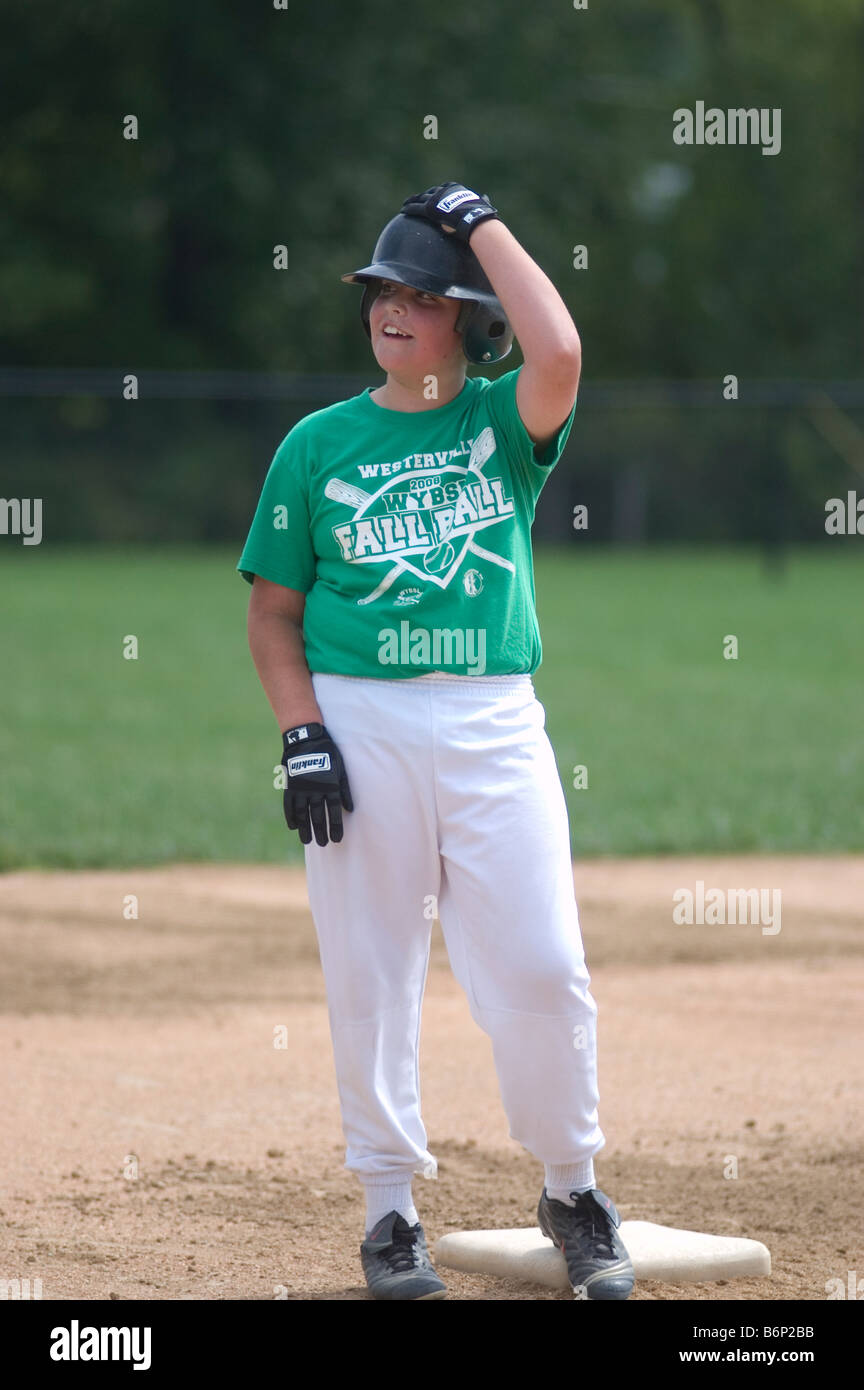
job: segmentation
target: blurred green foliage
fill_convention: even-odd
[[[45,497],[47,541],[241,537],[272,454],[296,418],[329,400],[250,405],[231,400],[163,401],[146,396],[147,371],[209,369],[364,374],[363,385],[381,380],[358,316],[360,291],[338,277],[368,260],[379,230],[408,194],[451,177],[478,185],[561,292],[581,333],[584,357],[580,403],[571,441],[538,513],[537,535],[563,540],[574,503],[593,504],[587,539],[823,539],[824,500],[863,482],[864,434],[853,420],[851,453],[828,442],[807,411],[753,406],[756,380],[841,381],[860,378],[864,343],[864,0],[658,0],[574,9],[568,0],[527,7],[519,0],[449,0],[289,6],[84,0],[51,9],[9,0],[0,9],[0,301],[0,365],[21,368],[110,368],[117,373],[117,397],[0,398],[3,495]],[[757,146],[679,146],[672,140],[675,109],[707,104],[781,111],[781,152],[765,156]],[[716,382],[717,410],[592,408],[593,383],[672,380]],[[145,374],[141,400],[123,403],[119,387],[125,372]],[[720,385],[728,372],[739,376],[740,400],[723,404]],[[285,245],[289,268],[274,270],[274,247]],[[588,247],[588,269],[573,268],[576,246]],[[127,117],[137,118],[138,139],[123,138]],[[434,114],[438,139],[424,138]],[[518,348],[499,370],[519,365]]]
[[[859,0],[661,0],[575,9],[567,2],[528,7],[518,0],[442,0],[407,7],[399,0],[274,7],[170,1],[83,0],[51,9],[9,0],[0,10],[0,110],[3,116],[0,359],[14,365],[265,368],[302,371],[355,370],[368,366],[368,344],[358,328],[358,289],[340,284],[339,275],[366,261],[380,228],[408,194],[450,177],[479,185],[558,286],[582,335],[590,377],[841,377],[860,373],[862,357],[862,196],[864,192],[864,4]],[[774,157],[752,147],[674,145],[673,111],[699,101],[722,107],[781,108],[782,148]],[[589,270],[573,270],[572,247],[589,247]],[[289,270],[273,270],[273,246],[287,245]],[[123,139],[124,116],[138,117],[138,140]],[[437,115],[438,139],[424,139],[424,117]]]

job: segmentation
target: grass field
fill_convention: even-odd
[[[754,552],[594,552],[565,549],[538,550],[535,577],[545,660],[534,678],[568,798],[574,855],[757,851],[789,852],[857,850],[864,844],[864,734],[861,713],[864,678],[864,567],[856,550],[841,551],[795,551],[782,578],[767,579]],[[39,550],[21,548],[1,556],[3,681],[0,696],[0,869],[35,866],[94,867],[182,860],[302,860],[298,837],[286,831],[272,773],[281,753],[278,732],[249,656],[244,627],[249,588],[234,571],[234,551]],[[139,660],[123,660],[121,643],[129,633],[139,638]],[[726,634],[739,638],[738,660],[722,658]],[[573,767],[587,767],[587,789],[573,789]]]

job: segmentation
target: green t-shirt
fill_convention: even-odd
[[[411,678],[434,671],[477,676],[535,672],[543,656],[536,614],[530,531],[537,498],[569,435],[576,406],[539,461],[515,404],[519,367],[495,380],[468,377],[460,394],[444,406],[416,413],[388,410],[371,400],[371,389],[302,418],[281,443],[272,461],[237,569],[250,584],[256,575],[306,594],[303,626],[309,671],[362,677]]]

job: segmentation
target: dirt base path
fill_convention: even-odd
[[[2,1128],[0,1135],[0,1279],[41,1279],[43,1299],[367,1299],[358,1253],[365,1218],[362,1188],[345,1168],[323,980],[301,871],[280,867],[192,865],[145,871],[10,874],[0,877]],[[607,1144],[596,1160],[597,1183],[614,1198],[623,1217],[761,1239],[773,1254],[771,1278],[690,1285],[639,1281],[634,1300],[825,1300],[827,1280],[864,1272],[864,1009],[863,857],[584,861],[574,866],[577,894],[599,1017],[601,1120]],[[509,1137],[488,1040],[471,1019],[436,926],[424,1009],[421,1062],[424,1122],[440,1169],[438,1181],[415,1180],[415,1200],[430,1241],[457,1228],[534,1226],[543,1167]],[[708,887],[781,888],[782,930],[767,935],[759,925],[678,925],[672,922],[672,893],[701,879]],[[569,1299],[525,1284],[446,1272],[450,1300]],[[138,897],[138,920],[122,916],[127,894]]]

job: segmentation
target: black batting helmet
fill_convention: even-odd
[[[502,307],[470,246],[460,243],[429,221],[400,213],[390,220],[381,232],[373,252],[371,264],[341,277],[343,282],[366,284],[361,303],[361,316],[366,334],[371,338],[369,321],[371,306],[380,289],[380,281],[386,279],[437,295],[464,301],[455,323],[455,329],[462,333],[463,351],[468,361],[475,364],[498,362],[512,349],[513,332]]]

